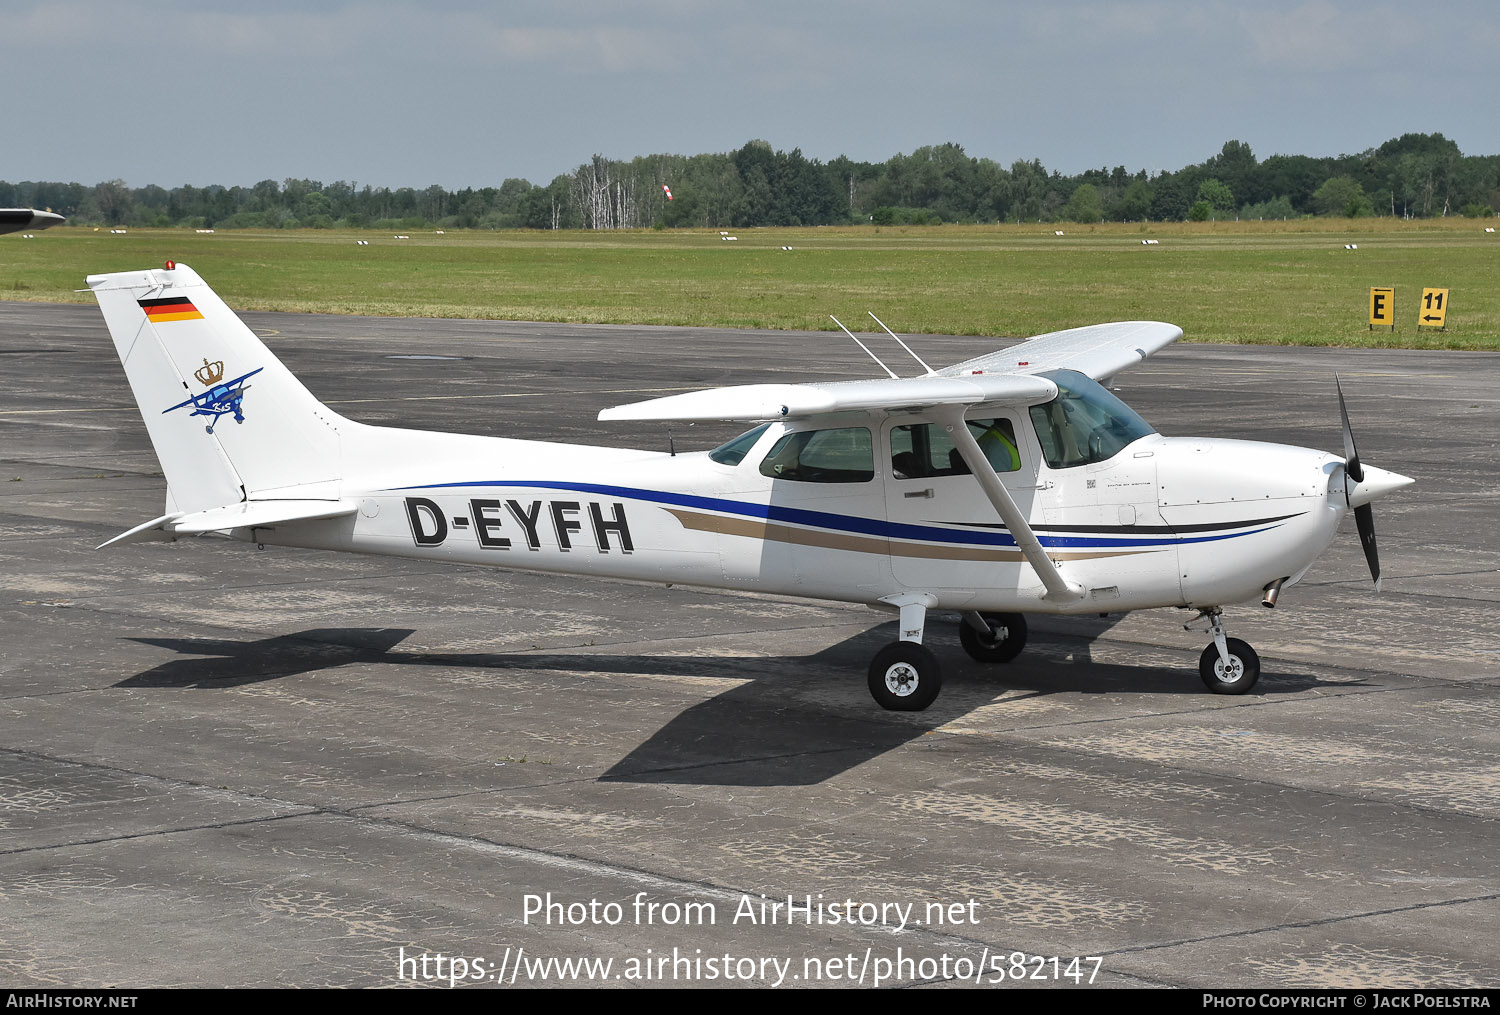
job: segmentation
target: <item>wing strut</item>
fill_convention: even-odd
[[[949,430],[950,436],[968,467],[1047,590],[1043,598],[1055,601],[1068,601],[1082,598],[1085,592],[1081,585],[1066,580],[1047,555],[1029,524],[990,465],[965,422],[962,406],[940,406],[934,412],[935,418]]]

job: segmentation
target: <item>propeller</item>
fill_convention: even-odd
[[[1364,481],[1365,473],[1358,455],[1341,386],[1336,374],[1335,379],[1342,420],[1342,433],[1346,456],[1345,475],[1346,499],[1354,509],[1358,535],[1377,591],[1380,591],[1380,567],[1371,505],[1367,502],[1355,508],[1352,502],[1352,489],[1350,481],[1356,486]]]
[[[1378,496],[1414,482],[1412,478],[1361,464],[1355,443],[1340,383],[1336,374],[1335,379],[1341,413],[1343,441],[1346,455],[1345,472],[1345,491],[1347,505],[1353,509],[1360,541],[1376,590],[1380,591],[1381,575],[1371,503]]]

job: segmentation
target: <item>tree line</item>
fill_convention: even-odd
[[[1425,218],[1454,215],[1491,216],[1500,200],[1500,156],[1466,156],[1442,134],[1408,133],[1358,154],[1327,157],[1276,154],[1259,161],[1245,142],[1231,140],[1204,162],[1153,174],[1115,166],[1069,176],[1047,171],[1039,160],[1017,160],[1007,168],[988,158],[973,158],[955,143],[923,147],[880,163],[856,162],[843,156],[824,162],[753,139],[736,151],[688,156],[660,154],[617,160],[599,155],[544,186],[513,177],[494,187],[448,190],[436,185],[420,190],[301,179],[267,180],[248,186],[131,187],[119,179],[96,184],[0,181],[0,206],[51,208],[77,225],[231,228],[354,228],[585,229],[1025,222],[1175,221],[1221,219],[1287,219],[1313,215]]]

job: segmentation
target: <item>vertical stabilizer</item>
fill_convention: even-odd
[[[320,403],[189,267],[180,264],[163,269],[91,276],[86,280],[97,298],[168,483],[168,511],[198,512],[259,497],[338,498],[340,473],[340,427],[352,426]]]

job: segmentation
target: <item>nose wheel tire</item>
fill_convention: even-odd
[[[941,688],[941,669],[937,660],[929,650],[915,642],[897,641],[886,646],[877,652],[869,667],[868,680],[869,690],[876,701],[883,709],[899,711],[923,711],[936,699]]]
[[[990,629],[988,634],[976,630],[966,619],[959,622],[959,637],[963,648],[971,658],[983,663],[1004,663],[1015,659],[1026,645],[1028,630],[1026,620],[1022,614],[1006,613],[983,613],[982,617]]]
[[[1216,694],[1245,694],[1253,688],[1260,676],[1260,662],[1258,656],[1251,646],[1239,639],[1229,637],[1226,641],[1230,662],[1226,665],[1215,644],[1210,644],[1200,657],[1200,676],[1207,687]]]

